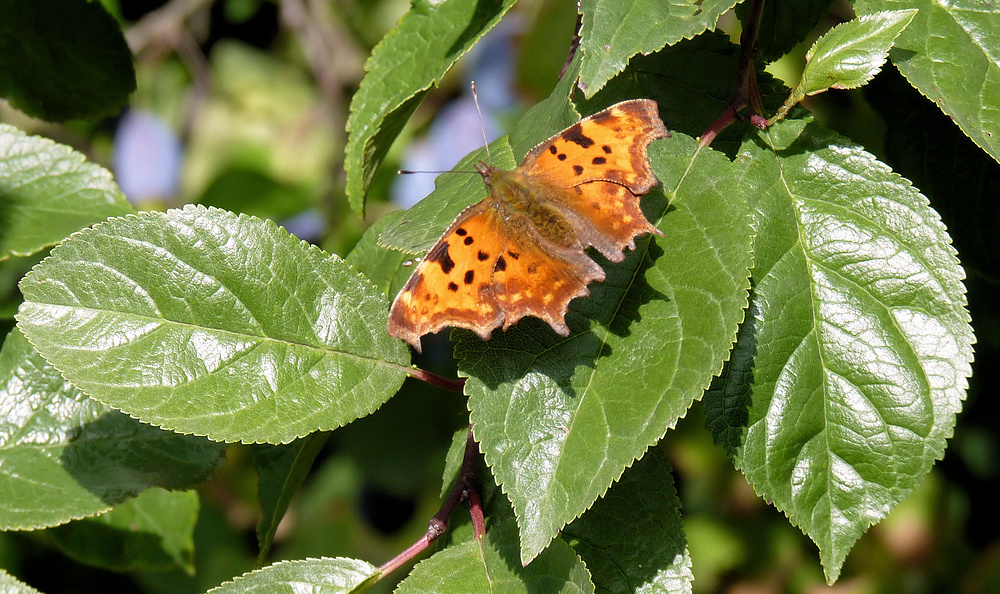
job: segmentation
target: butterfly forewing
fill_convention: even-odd
[[[626,186],[636,195],[648,192],[657,182],[647,161],[646,149],[653,140],[668,137],[669,133],[659,119],[656,101],[642,99],[621,102],[582,120],[537,146],[527,154],[521,166],[526,174],[545,180],[554,187],[569,187],[595,180],[605,180]]]
[[[495,215],[487,211],[485,200],[464,210],[441,239],[428,252],[392,305],[389,320],[389,334],[407,341],[420,351],[420,336],[438,331],[449,326],[466,328],[476,331],[480,338],[487,339],[491,331],[502,323],[505,315],[493,296],[490,282],[493,268],[506,240],[503,235],[495,232]]]

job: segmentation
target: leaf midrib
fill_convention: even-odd
[[[290,347],[298,347],[316,350],[321,352],[353,358],[361,361],[372,362],[401,370],[405,373],[409,374],[410,368],[387,360],[344,350],[339,350],[318,345],[296,342],[286,339],[265,335],[256,335],[243,333],[227,329],[216,328],[209,326],[199,326],[193,323],[182,322],[165,318],[156,318],[143,314],[127,313],[115,310],[93,307],[49,303],[38,301],[25,301],[24,306],[64,308],[130,318],[163,325],[169,324],[179,328],[185,328],[207,332],[214,332],[229,336],[243,338],[249,341],[264,340],[286,345]]]

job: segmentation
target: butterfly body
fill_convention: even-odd
[[[420,349],[420,336],[451,326],[471,329],[485,341],[497,326],[505,330],[525,315],[543,319],[561,336],[570,334],[564,319],[570,300],[589,294],[588,283],[605,279],[604,270],[585,253],[591,246],[614,263],[623,260],[625,248],[634,249],[634,237],[647,232],[660,233],[639,210],[638,197],[657,183],[646,160],[646,148],[653,139],[669,136],[658,115],[655,101],[633,100],[616,104],[583,120],[532,149],[519,167],[509,172],[481,163],[477,167],[490,193],[482,201],[465,209],[428,253],[395,300],[390,311],[389,332]]]

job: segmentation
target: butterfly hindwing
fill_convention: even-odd
[[[639,204],[639,195],[646,193],[657,182],[647,161],[647,147],[653,140],[670,136],[658,116],[657,104],[650,100],[633,100],[620,103],[582,120],[534,148],[525,158],[521,167],[552,189],[548,196],[550,200],[583,219],[576,227],[582,244],[595,246],[609,260],[617,262],[623,260],[625,248],[634,249],[634,237],[647,233],[662,234],[644,217]]]
[[[581,245],[565,247],[546,242],[528,225],[519,225],[515,223],[508,241],[496,263],[492,279],[495,298],[505,313],[504,330],[525,316],[538,317],[545,321],[559,334],[565,336],[570,332],[564,321],[564,315],[571,300],[578,297],[589,295],[588,283],[605,278],[604,270],[585,254]]]

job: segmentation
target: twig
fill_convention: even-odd
[[[455,392],[462,392],[467,378],[450,379],[419,368],[411,368],[406,371],[410,376],[414,378],[444,389]]]
[[[456,506],[463,500],[469,500],[476,538],[481,540],[485,534],[485,527],[479,493],[475,486],[479,451],[470,426],[467,437],[466,447],[463,462],[454,487],[440,509],[429,521],[427,532],[419,539],[398,555],[380,567],[377,581],[414,559],[446,531],[448,522]]]
[[[331,114],[339,115],[343,110],[343,91],[345,87],[355,84],[364,73],[360,65],[364,60],[360,49],[351,40],[338,21],[329,14],[329,3],[315,0],[281,0],[281,21],[293,32],[301,47],[307,63],[318,85],[321,98]]]
[[[749,105],[751,123],[762,130],[766,126],[766,120],[762,115],[763,110],[754,70],[754,64],[758,56],[757,44],[764,0],[752,0],[748,17],[740,39],[741,51],[737,71],[734,93],[723,112],[701,135],[700,146],[708,146],[718,134],[739,117],[738,112]]]
[[[186,27],[186,22],[190,17],[203,8],[207,7],[214,0],[172,0],[162,7],[150,12],[143,17],[125,33],[126,40],[133,54],[139,55],[152,47],[162,46],[175,47],[177,37]]]
[[[581,41],[582,15],[578,4],[578,9],[575,28],[569,51],[566,59],[559,74],[559,79],[563,79],[562,78],[568,69],[579,47]]]

